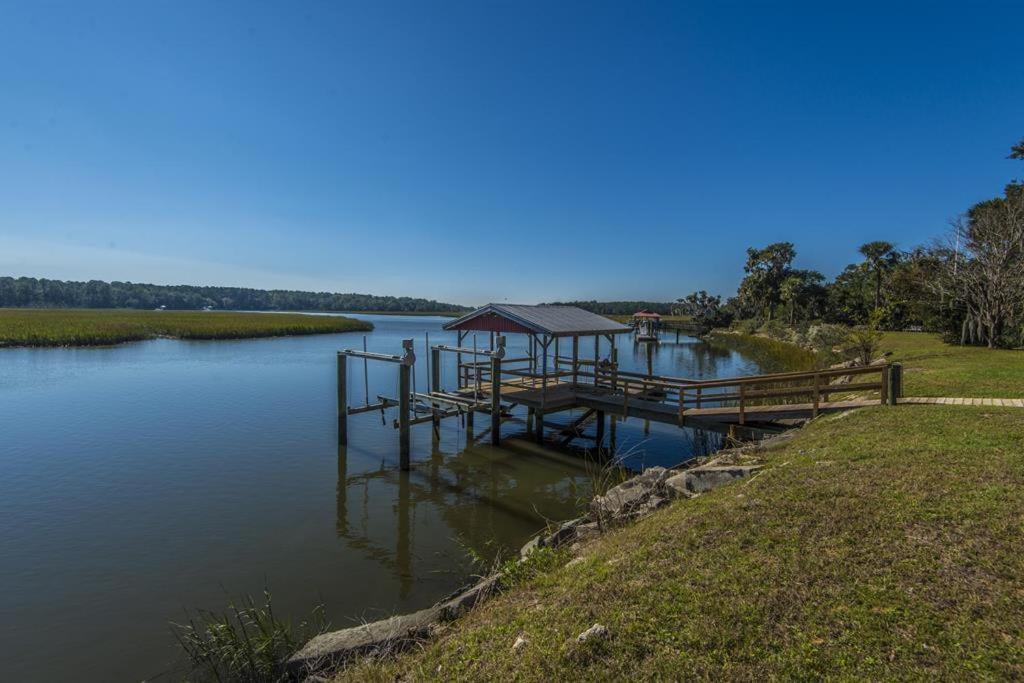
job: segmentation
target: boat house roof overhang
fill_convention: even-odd
[[[572,306],[495,304],[491,303],[446,324],[442,327],[446,330],[531,334],[558,337],[573,337],[597,335],[611,335],[631,332],[631,328],[600,315]]]

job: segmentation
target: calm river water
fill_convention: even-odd
[[[223,342],[150,341],[109,348],[0,350],[0,642],[6,680],[177,680],[184,674],[167,623],[184,618],[184,609],[223,608],[230,597],[271,589],[276,610],[298,621],[322,603],[334,627],[424,607],[460,585],[472,569],[467,548],[485,557],[516,549],[549,520],[571,518],[588,495],[589,477],[580,453],[546,451],[515,435],[524,431],[523,421],[503,424],[504,446],[470,445],[455,419],[444,420],[439,443],[432,443],[429,423],[413,427],[412,472],[398,472],[397,432],[375,412],[351,417],[347,453],[336,446],[335,351],[362,345],[362,333]],[[655,351],[655,372],[677,376],[722,377],[758,371],[753,362],[686,337],[675,344],[673,335]],[[617,426],[617,439],[630,467],[675,464],[690,457],[700,439],[687,438],[677,429],[631,419]],[[417,338],[419,390],[426,386],[423,340],[427,331],[433,343],[455,343],[438,318],[361,316],[377,326],[367,337],[368,349],[399,354],[401,338]],[[370,394],[397,395],[395,366],[371,363]],[[627,369],[644,368],[644,350],[620,336],[620,364]],[[350,400],[363,400],[362,363],[350,364]],[[509,336],[510,356],[521,352],[522,338]],[[445,374],[454,377],[453,359],[448,359]],[[485,431],[488,420],[477,419],[477,432]]]

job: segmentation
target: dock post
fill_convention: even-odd
[[[604,439],[605,425],[605,415],[604,411],[596,411],[596,453],[601,454]]]
[[[337,358],[337,399],[338,445],[347,445],[347,383],[347,363],[348,357],[344,354],[338,351]]]
[[[461,389],[463,386],[463,380],[462,375],[463,371],[462,366],[462,356],[461,352],[456,352],[456,389]],[[462,346],[465,333],[461,329],[457,333],[457,348],[461,348]]]
[[[887,364],[882,368],[880,386],[880,402],[883,406],[889,404],[888,396],[890,387],[891,377],[891,366]]]
[[[610,351],[611,371],[612,372],[611,381],[612,391],[617,390],[618,365],[617,364],[617,349],[613,346]]]
[[[534,428],[535,413],[535,409],[532,407],[528,407],[527,410],[526,428],[528,434],[532,433]]]
[[[609,416],[609,453],[614,456],[617,449],[617,440],[616,435],[618,418],[613,414]]]
[[[572,382],[574,389],[578,383],[578,374],[579,366],[578,362],[579,354],[579,336],[572,336]]]
[[[536,422],[535,433],[535,437],[538,444],[543,443],[544,427],[544,420],[546,404],[547,377],[548,361],[548,348],[552,340],[545,335],[542,344],[541,389],[540,408],[535,411]],[[554,338],[556,349],[556,374],[557,372],[557,351],[558,337]]]
[[[902,372],[903,369],[902,364],[897,362],[890,365],[890,384],[888,394],[888,401],[890,405],[897,405],[898,399],[902,397],[903,393]]]
[[[494,354],[491,359],[491,444],[497,446],[500,442],[501,402],[501,384],[500,380],[501,366],[501,358]]]
[[[653,344],[648,343],[647,348],[647,355],[646,359],[647,373],[649,376],[653,376]]]
[[[440,350],[436,349],[431,349],[431,385],[429,391],[432,392],[441,392],[440,375]]]
[[[403,363],[399,365],[399,427],[400,449],[400,470],[410,470],[410,366]]]
[[[676,334],[675,342],[678,343],[679,343],[680,339],[680,331],[678,328],[675,330]]]

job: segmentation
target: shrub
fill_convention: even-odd
[[[844,352],[849,342],[849,328],[841,325],[822,323],[810,327],[805,338],[806,346],[814,350],[819,359],[819,363],[823,366],[831,365],[843,359]]]
[[[793,341],[794,337],[793,331],[784,323],[781,320],[776,319],[766,322],[762,327],[760,331],[772,339],[779,341]]]

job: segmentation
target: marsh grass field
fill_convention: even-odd
[[[291,313],[276,314],[237,312],[191,311],[151,311],[116,309],[0,309],[0,347],[27,346],[85,346],[108,345],[163,337],[199,340],[234,339],[347,332],[373,329],[371,323],[340,316],[311,315]]]

